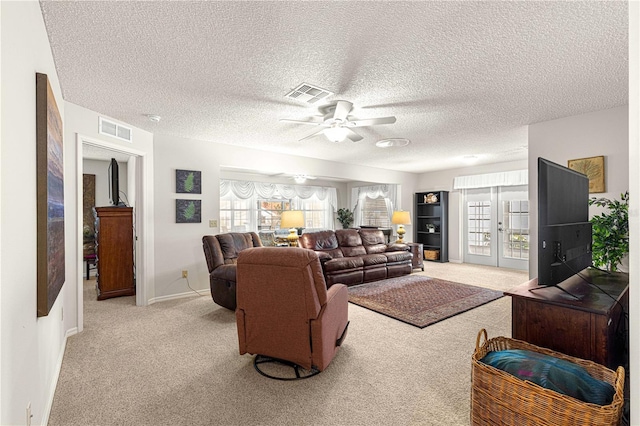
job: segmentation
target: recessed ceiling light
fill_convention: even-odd
[[[146,117],[151,121],[155,122],[159,122],[161,119],[162,118],[158,115],[150,114],[146,114]]]
[[[405,138],[391,138],[389,139],[384,139],[376,142],[376,146],[381,148],[396,147],[400,147],[408,145],[410,142],[410,140]]]

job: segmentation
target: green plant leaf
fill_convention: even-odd
[[[183,217],[188,220],[192,220],[194,216],[196,211],[195,205],[193,201],[191,201],[187,206],[184,211],[183,213]]]
[[[589,204],[607,209],[603,212],[593,216],[590,220],[592,224],[592,257],[594,266],[612,271],[617,271],[622,259],[629,251],[629,237],[628,204],[629,197],[628,192],[621,194],[621,200],[610,200],[606,198],[593,198],[589,200]]]
[[[195,177],[193,172],[190,172],[185,179],[183,184],[185,192],[192,192],[194,188],[194,181]]]

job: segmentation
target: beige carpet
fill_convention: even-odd
[[[511,298],[505,297],[423,329],[417,328],[354,305],[349,304],[350,330],[342,348],[328,369],[313,378],[295,382],[274,381],[261,376],[253,370],[252,357],[238,354],[234,314],[214,304],[208,295],[159,303],[146,307],[135,307],[133,296],[95,302],[94,280],[85,284],[85,331],[69,339],[48,425],[465,425],[469,423],[470,361],[478,331],[486,327],[490,337],[498,335],[510,336]],[[525,272],[477,266],[426,262],[424,275],[501,290],[508,289],[528,279]]]

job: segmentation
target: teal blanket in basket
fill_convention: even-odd
[[[584,402],[602,405],[607,405],[612,402],[615,391],[611,384],[594,378],[582,367],[574,363],[547,355],[525,350],[504,350],[490,352],[480,361],[511,374],[523,380],[527,380],[546,388],[575,398]]]

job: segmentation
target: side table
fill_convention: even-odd
[[[423,251],[423,243],[417,243],[409,242],[411,243],[406,243],[410,248],[411,253],[413,254],[412,265],[412,269],[422,268],[420,269],[424,272]]]

